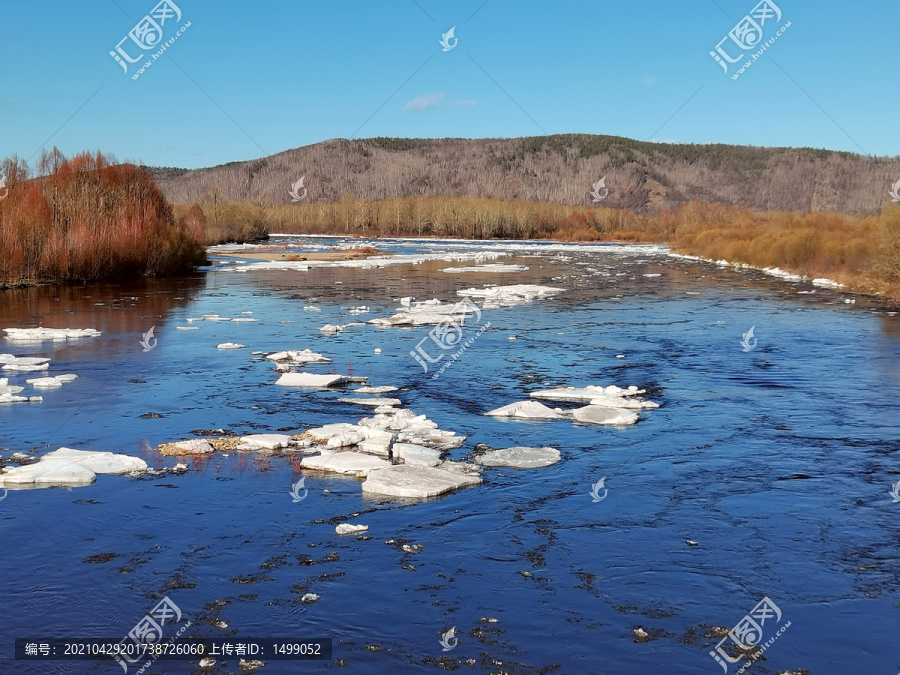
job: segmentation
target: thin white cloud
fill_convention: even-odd
[[[445,107],[473,107],[477,105],[477,101],[469,99],[451,100],[445,100],[445,93],[430,93],[421,95],[406,104],[403,109],[406,110],[425,111],[432,108]]]
[[[425,94],[417,97],[404,106],[404,110],[409,110],[424,111],[430,108],[438,107],[442,104],[445,94],[441,93],[435,93],[431,94]]]

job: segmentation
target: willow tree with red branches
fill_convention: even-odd
[[[165,276],[187,272],[205,261],[205,231],[195,218],[176,219],[169,204],[147,171],[132,164],[116,164],[105,155],[84,153],[68,159],[55,150],[43,154],[37,164],[42,176],[30,178],[27,165],[15,156],[1,164],[7,191],[0,201],[0,285],[10,286],[34,283],[125,279],[146,276]]]

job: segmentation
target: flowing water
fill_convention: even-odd
[[[0,338],[0,352],[52,356],[50,374],[76,373],[78,380],[42,394],[44,402],[0,405],[1,456],[71,447],[140,455],[156,466],[175,464],[146,449],[205,430],[295,433],[330,422],[354,422],[371,411],[336,400],[347,393],[276,387],[272,363],[251,358],[250,352],[310,348],[334,360],[304,370],[366,376],[373,385],[395,385],[405,407],[469,438],[451,457],[463,460],[475,444],[558,447],[562,461],[542,469],[486,469],[484,484],[419,504],[366,498],[357,479],[307,473],[308,498],[296,504],[289,493],[299,476],[285,457],[236,452],[188,462],[191,472],[158,478],[102,476],[90,487],[9,491],[0,504],[3,544],[0,673],[122,673],[112,661],[12,661],[13,637],[122,637],[165,595],[178,604],[193,636],[332,638],[332,662],[269,661],[260,672],[424,673],[451,670],[492,673],[722,673],[710,627],[733,628],[766,596],[791,625],[746,672],[896,673],[900,664],[900,505],[888,494],[900,478],[900,318],[891,307],[848,294],[670,257],[658,247],[379,240],[378,247],[402,253],[489,252],[530,269],[524,272],[447,274],[441,268],[472,263],[435,261],[377,269],[333,268],[308,271],[229,271],[234,265],[215,266],[186,280],[0,291],[0,327],[96,327],[103,336],[60,343],[14,344]],[[457,301],[460,288],[529,282],[566,288],[566,293],[522,306],[484,311],[489,328],[436,380],[408,354],[430,330],[354,326],[332,337],[318,327],[391,315],[403,295]],[[639,385],[661,408],[643,411],[638,425],[623,429],[550,421],[503,421],[482,414],[552,385]],[[176,331],[191,316],[239,317],[249,311],[259,323],[196,322],[197,331]],[[197,673],[197,661],[157,661],[147,673]],[[333,526],[344,519],[368,525],[371,538],[337,537]],[[328,248],[341,240],[284,238],[279,243]],[[739,341],[752,325],[759,344],[747,353]],[[440,636],[453,626],[459,643],[444,652]],[[239,673],[234,658],[202,672]],[[159,344],[145,352],[139,341],[152,326]],[[590,488],[605,477],[606,498],[595,502]],[[243,350],[219,351],[217,343],[246,344]],[[371,313],[351,316],[347,308],[369,305]],[[423,545],[418,553],[403,552],[399,543]],[[311,605],[299,600],[308,591],[322,598]],[[11,385],[31,376],[10,373]]]

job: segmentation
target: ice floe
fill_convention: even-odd
[[[161,454],[166,455],[207,454],[214,452],[215,449],[209,441],[205,439],[190,439],[171,443],[164,443],[159,446],[158,450]]]
[[[227,271],[244,273],[250,271],[276,270],[305,272],[315,268],[341,268],[374,269],[400,265],[416,265],[431,261],[473,260],[480,261],[502,257],[502,252],[482,252],[444,251],[436,253],[377,255],[361,259],[333,260],[311,260],[301,261],[277,260],[256,262],[235,267]]]
[[[373,394],[378,395],[393,392],[398,390],[398,388],[393,386],[368,386],[364,387],[359,387],[352,392],[355,394]]]
[[[573,418],[579,422],[593,424],[616,426],[622,426],[635,424],[639,418],[638,413],[628,409],[592,404],[572,411]]]
[[[8,384],[8,378],[0,378],[0,404],[4,403],[25,402],[41,402],[43,397],[33,397],[19,396],[18,394],[25,389],[21,386]]]
[[[372,417],[360,419],[357,425],[345,423],[331,424],[309,430],[305,433],[320,443],[324,443],[327,449],[347,448],[355,446],[361,452],[388,458],[392,457],[392,449],[404,444],[414,445],[437,451],[439,457],[441,452],[460,447],[465,441],[465,436],[458,436],[455,432],[440,430],[435,423],[423,415],[417,415],[409,410],[381,406]],[[394,454],[394,459],[401,460]]]
[[[646,391],[634,386],[625,389],[615,386],[604,387],[591,385],[583,388],[564,387],[530,393],[530,397],[557,401],[589,403],[580,408],[566,410],[560,408],[552,409],[536,401],[519,401],[485,413],[486,415],[511,419],[545,419],[549,420],[568,419],[584,423],[618,426],[635,424],[639,419],[638,410],[659,407],[657,403],[639,398]]]
[[[322,326],[319,330],[324,333],[333,335],[344,331],[350,327],[355,326],[366,325],[361,322],[351,322],[343,325],[327,324]]]
[[[36,388],[56,388],[60,387],[65,383],[73,381],[77,379],[77,375],[71,374],[58,375],[58,376],[27,379],[26,383]]]
[[[216,346],[218,350],[231,350],[244,349],[245,345],[237,343],[226,342],[228,343],[222,343]]]
[[[517,285],[497,286],[486,287],[481,289],[473,288],[456,291],[458,295],[473,298],[482,298],[484,310],[521,305],[537,299],[541,299],[565,292],[565,288],[526,284]]]
[[[561,419],[564,417],[561,412],[550,408],[539,402],[530,401],[522,401],[510,404],[485,413],[485,415],[499,417],[511,417],[527,419]]]
[[[147,463],[138,458],[109,452],[95,452],[78,450],[67,448],[60,448],[41,457],[39,461],[28,465],[5,469],[0,475],[0,488],[30,487],[77,486],[94,483],[97,474],[121,475],[138,473],[147,469]]]
[[[326,450],[317,455],[305,457],[301,460],[301,466],[305,469],[315,470],[346,475],[365,476],[372,470],[391,466],[389,461],[366,453],[351,451]]]
[[[624,389],[614,385],[606,387],[590,385],[582,388],[566,387],[534,392],[530,393],[531,398],[574,402],[589,401],[591,405],[635,409],[660,407],[657,403],[637,398],[640,394],[647,393],[634,386]]]
[[[364,427],[360,427],[360,433],[364,439],[357,444],[360,451],[384,457],[390,457],[397,434],[377,428]]]
[[[358,446],[360,451],[385,457],[390,457],[390,447],[396,435],[379,430],[346,423],[338,423],[308,430],[307,435],[324,444],[327,449],[337,449]]]
[[[416,301],[409,299],[410,303],[397,308],[397,313],[390,317],[371,319],[368,323],[385,327],[398,326],[409,326],[432,325],[440,324],[448,321],[457,324],[464,324],[469,315],[474,314],[480,318],[481,309],[471,301],[463,301],[455,303],[443,303],[437,299],[425,301]]]
[[[102,334],[98,331],[92,328],[82,329],[69,329],[47,328],[39,327],[41,328],[29,328],[25,329],[13,328],[4,329],[6,339],[12,341],[45,341],[47,340],[58,341],[88,337],[96,337]]]
[[[340,402],[374,407],[387,406],[392,406],[390,407],[401,405],[402,402],[399,399],[378,397],[376,398],[341,398],[337,400]]]
[[[457,436],[455,432],[440,430],[437,424],[430,420],[424,415],[416,415],[413,411],[406,409],[399,409],[390,414],[382,413],[376,413],[372,418],[364,418],[359,421],[359,426],[379,429],[397,434],[397,441],[403,443],[411,443],[443,450],[453,449],[461,446],[465,441],[465,436]]]
[[[318,441],[326,441],[335,436],[340,434],[357,433],[362,429],[358,425],[347,423],[334,423],[307,430],[306,434],[312,437]]]
[[[358,525],[342,523],[336,526],[335,531],[338,535],[354,534],[368,531],[368,526],[364,525]]]
[[[525,271],[529,269],[527,266],[514,264],[491,263],[462,267],[450,267],[442,269],[441,272],[448,273],[467,273],[471,272],[490,273],[501,273]]]
[[[277,380],[276,385],[283,386],[321,388],[339,385],[348,381],[345,376],[334,374],[317,374],[300,372],[298,373],[285,373]]]
[[[486,445],[480,444],[473,452],[473,458],[476,463],[483,466],[521,468],[539,468],[549,466],[559,461],[561,456],[557,449],[550,447],[516,447],[496,449]]]
[[[537,285],[519,284],[505,286],[492,286],[479,289],[473,288],[457,291],[464,299],[455,303],[444,303],[437,299],[417,301],[409,297],[401,299],[401,307],[397,308],[397,313],[390,317],[371,319],[369,323],[385,327],[400,326],[434,325],[450,322],[463,326],[470,315],[474,315],[480,321],[482,309],[493,309],[524,304],[539,299],[565,292],[564,288]],[[471,298],[482,298],[483,306],[479,307]]]
[[[45,370],[49,368],[50,357],[17,357],[11,354],[0,354],[0,364],[3,364],[1,369],[5,371],[28,372],[33,372]]]
[[[193,326],[176,326],[176,329],[180,331],[194,331],[199,330],[199,327]]]
[[[321,354],[313,352],[308,349],[300,351],[296,350],[290,350],[273,353],[266,356],[267,360],[280,364],[297,365],[302,365],[308,363],[322,363],[331,362],[330,358],[325,357]]]
[[[375,496],[421,499],[435,497],[465,487],[480,484],[482,480],[476,467],[462,468],[458,463],[446,462],[437,467],[421,466],[407,464],[401,464],[370,471],[362,486],[363,493]]]
[[[392,448],[392,454],[393,458],[399,460],[408,465],[426,466],[433,467],[438,466],[441,462],[442,451],[415,444],[405,443],[395,443]]]
[[[287,447],[290,443],[292,437],[282,434],[254,434],[240,437],[240,445],[237,446],[236,450],[273,450]]]

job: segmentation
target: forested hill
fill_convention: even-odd
[[[900,178],[900,158],[875,158],[843,152],[805,149],[651,143],[610,136],[572,134],[508,139],[423,139],[377,138],[358,140],[331,140],[279,153],[266,158],[196,170],[149,168],[168,199],[175,203],[245,201],[265,206],[291,203],[290,187],[304,177],[305,202],[335,201],[344,198],[367,200],[414,196],[470,196],[590,205],[592,186],[604,177],[609,194],[598,206],[636,210],[645,214],[694,199],[745,207],[753,210],[834,211],[855,214],[874,213],[890,200],[889,190]]]

